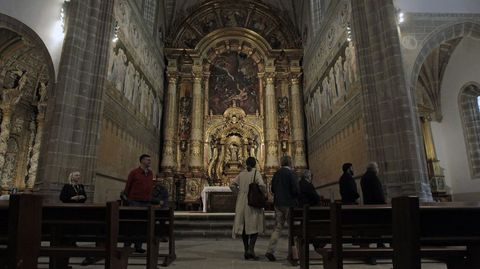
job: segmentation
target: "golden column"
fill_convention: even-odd
[[[304,146],[304,122],[303,111],[301,103],[301,98],[299,80],[300,73],[294,73],[291,79],[291,105],[292,127],[292,136],[294,148],[293,151],[293,164],[295,168],[307,168]]]
[[[266,139],[266,161],[265,166],[267,170],[273,171],[277,169],[279,165],[278,154],[278,149],[277,110],[276,102],[274,85],[275,73],[273,72],[266,73],[265,103],[265,127]]]
[[[176,165],[175,156],[175,150],[176,148],[175,141],[177,126],[177,119],[178,115],[177,110],[177,105],[178,101],[177,94],[177,85],[178,75],[176,70],[168,70],[171,68],[167,68],[168,84],[167,95],[167,102],[165,114],[165,118],[166,122],[164,132],[164,138],[163,155],[161,165],[162,171],[173,171]]]
[[[190,155],[190,159],[189,166],[193,172],[197,172],[201,169],[202,165],[202,158],[201,151],[202,153],[203,121],[203,117],[204,111],[202,93],[202,80],[203,74],[201,65],[193,65],[193,78],[194,76],[192,99],[192,123],[191,136]]]

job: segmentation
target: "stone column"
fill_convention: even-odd
[[[82,175],[82,180],[89,198],[93,198],[100,132],[103,113],[104,87],[107,76],[109,50],[113,35],[113,12],[114,0],[94,1],[71,0],[68,5],[66,14],[68,22],[66,30],[55,90],[55,99],[52,103],[53,110],[51,114],[47,113],[48,131],[44,134],[46,143],[45,154],[40,159],[38,178],[35,187],[48,196],[47,200],[58,200],[58,194],[69,173],[78,169]]]
[[[177,106],[178,100],[177,87],[178,75],[175,71],[171,71],[167,73],[168,78],[167,101],[165,112],[165,118],[164,139],[163,152],[162,156],[161,167],[162,171],[171,172],[175,168],[176,164],[176,160],[175,156],[176,148],[175,142],[176,138],[177,123],[178,111]]]
[[[8,105],[3,106],[2,104],[1,110],[2,108],[2,121],[0,127],[0,179],[2,179],[2,175],[3,168],[5,164],[5,155],[7,150],[9,137],[10,137],[11,117],[12,114],[11,107]],[[2,180],[1,185],[2,192],[5,192],[9,190],[10,182],[11,181],[4,181]]]
[[[203,125],[203,114],[204,110],[203,106],[202,89],[202,77],[201,66],[193,66],[193,74],[194,78],[192,96],[192,122],[190,152],[190,158],[189,167],[193,172],[197,172],[201,169],[202,165],[202,155]]]
[[[294,147],[293,152],[293,164],[296,169],[303,169],[307,167],[305,153],[305,147],[304,122],[302,100],[300,92],[299,77],[298,79],[299,74],[294,74],[294,76],[291,80],[291,100],[292,138]]]
[[[45,120],[46,107],[45,103],[37,105],[39,112],[36,119],[37,126],[35,136],[33,143],[32,154],[29,163],[30,167],[28,170],[28,180],[26,184],[26,189],[33,189],[37,176],[38,163],[39,159],[41,146],[43,137]]]
[[[271,72],[266,75],[265,103],[265,118],[266,150],[266,162],[265,166],[267,170],[273,171],[277,169],[279,165],[278,152],[278,148],[277,111],[277,107],[276,102],[274,85],[275,73]]]
[[[363,115],[367,134],[368,156],[370,160],[378,162],[380,170],[380,178],[383,182],[388,198],[404,195],[418,195],[424,202],[432,199],[430,187],[427,178],[427,171],[420,132],[420,128],[412,94],[406,86],[397,25],[395,8],[392,0],[381,0],[377,1],[363,0],[351,1],[352,7],[352,25],[355,46],[357,51],[362,89],[361,93],[363,101]]]

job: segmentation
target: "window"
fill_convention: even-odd
[[[311,0],[311,4],[310,6],[311,10],[312,34],[315,35],[320,28],[320,26],[322,19],[322,0]]]
[[[476,84],[467,84],[460,93],[459,100],[460,112],[462,119],[463,128],[470,168],[472,177],[476,178],[480,178],[480,86]]]

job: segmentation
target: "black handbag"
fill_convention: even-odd
[[[249,184],[248,197],[248,205],[255,208],[264,208],[266,205],[267,198],[263,193],[260,188],[259,183],[258,185],[255,181],[256,175],[256,169],[254,174],[253,181],[253,182]]]

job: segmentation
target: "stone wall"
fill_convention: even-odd
[[[352,41],[350,25],[351,17],[351,10],[350,1],[331,1],[328,16],[324,18],[322,27],[316,36],[309,38],[304,55],[304,98],[307,127],[308,154],[309,166],[314,175],[315,186],[336,181],[341,173],[341,165],[345,162],[351,162],[356,167],[364,167],[367,161],[367,151],[365,139],[365,131],[363,126],[359,79],[355,45]]]
[[[155,40],[151,30],[147,28],[142,14],[135,2],[129,1],[116,1],[114,8],[114,15],[116,27],[114,38],[110,45],[110,49],[107,80],[105,87],[103,119],[100,135],[98,159],[95,188],[95,202],[102,202],[107,200],[118,199],[120,191],[123,190],[129,172],[139,165],[138,157],[142,154],[149,154],[152,158],[152,168],[155,174],[159,170],[160,132],[163,104],[163,90],[164,66],[162,49]]]

